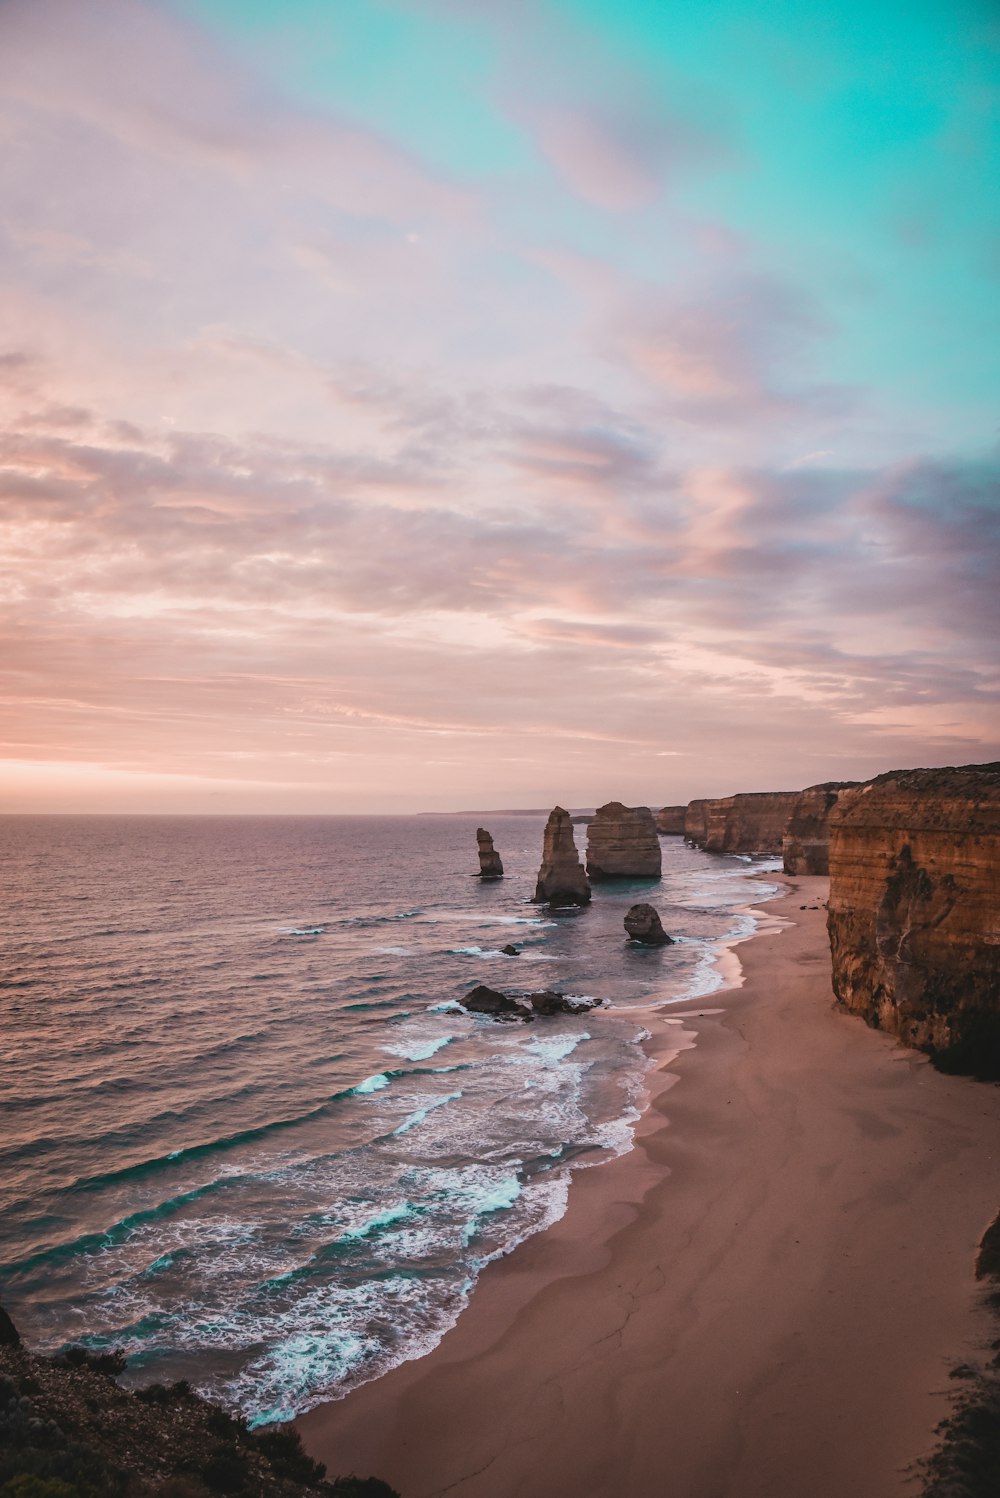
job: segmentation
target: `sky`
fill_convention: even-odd
[[[0,811],[322,813],[650,804],[1000,757],[1000,11],[987,0],[159,0],[0,0],[0,699]]]

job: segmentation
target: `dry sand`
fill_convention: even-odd
[[[924,1060],[833,1008],[824,910],[799,910],[826,897],[825,880],[801,879],[768,912],[791,923],[758,935],[738,949],[746,983],[702,1003],[661,1010],[653,1042],[667,1063],[651,1077],[652,1099],[631,1154],[575,1176],[566,1217],[485,1271],[467,1311],[435,1351],[299,1421],[307,1447],[336,1473],[378,1474],[411,1498],[877,1498],[914,1493],[907,1468],[933,1445],[933,1428],[946,1411],[950,1367],[977,1350],[988,1331],[972,1275],[977,1241],[1000,1205],[1000,1088],[936,1074]]]

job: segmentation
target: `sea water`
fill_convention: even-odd
[[[49,1351],[71,1342],[126,1349],[133,1382],[185,1378],[259,1422],[287,1419],[432,1348],[461,1312],[483,1266],[563,1214],[573,1171],[628,1150],[642,1101],[650,1007],[711,993],[721,981],[713,962],[725,944],[753,932],[747,903],[770,895],[769,862],[711,856],[665,837],[663,880],[598,885],[585,912],[559,917],[531,904],[544,818],[493,814],[486,819],[508,873],[499,883],[476,879],[475,817],[190,818],[0,817],[0,1036],[0,1296],[31,1345]],[[508,1024],[463,1013],[456,1000],[480,981],[513,993],[548,988],[603,1001],[588,1014]],[[652,900],[677,944],[648,950],[625,942],[622,916],[637,899]]]

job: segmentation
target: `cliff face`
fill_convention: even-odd
[[[882,776],[840,800],[830,813],[830,932],[834,988],[839,1001],[870,1023],[931,1054],[947,1069],[1000,1078],[1000,764],[945,769],[901,771]]]
[[[663,807],[655,814],[655,823],[658,834],[665,835],[684,835],[687,810],[685,805]]]
[[[698,846],[703,846],[707,831],[707,813],[708,801],[704,799],[697,799],[688,803],[686,810],[684,822],[684,836],[686,840]]]
[[[727,851],[726,847],[728,818],[733,806],[734,797],[709,799],[705,802],[704,821],[704,833],[699,845],[708,851],[721,852]]]
[[[829,871],[829,815],[843,793],[859,788],[860,782],[829,782],[806,788],[797,798],[782,841],[783,868],[786,874],[815,875],[827,875]]]
[[[768,793],[743,793],[705,803],[705,835],[700,845],[710,852],[776,854],[781,852],[785,828],[792,814],[799,792],[772,792]]]
[[[587,904],[591,897],[590,885],[576,849],[572,824],[568,811],[557,806],[549,815],[544,832],[542,864],[539,871],[534,898],[536,902],[560,906]]]
[[[618,802],[611,802],[597,809],[594,819],[588,826],[587,843],[587,872],[592,882],[622,878],[659,878],[661,874],[661,853],[653,816],[648,807],[629,808]]]

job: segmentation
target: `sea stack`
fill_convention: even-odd
[[[664,806],[658,810],[655,816],[655,822],[657,833],[661,835],[684,835],[687,805]]]
[[[568,811],[558,806],[549,814],[544,833],[542,863],[539,871],[534,899],[536,903],[547,903],[555,908],[586,904],[591,898],[590,884],[579,857],[574,838],[572,823]]]
[[[491,834],[486,829],[479,827],[476,834],[480,867],[480,878],[486,880],[503,878],[504,872],[500,856],[494,848]]]
[[[835,995],[846,1008],[907,1044],[929,1052],[941,1068],[1000,1080],[1000,762],[986,765],[890,772],[841,798],[830,814],[830,871],[829,928]]]
[[[587,873],[593,882],[618,879],[637,878],[659,879],[661,875],[661,851],[652,814],[648,807],[627,807],[614,800],[599,808],[588,828],[587,855]]]

